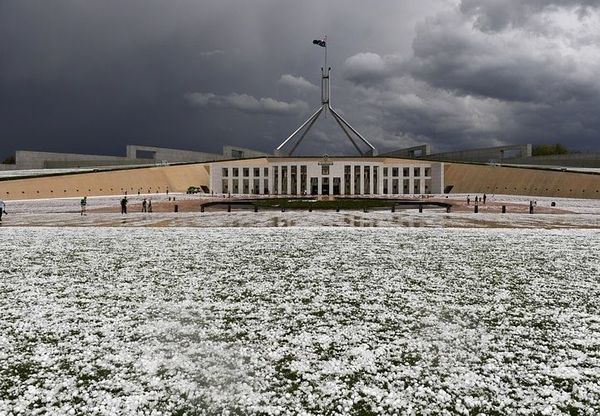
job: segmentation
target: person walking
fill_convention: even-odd
[[[470,195],[468,195],[466,201],[467,205],[470,205]]]
[[[127,204],[128,202],[126,197],[123,197],[120,203],[121,205],[121,214],[127,214]]]
[[[81,199],[80,204],[81,210],[80,215],[85,216],[83,215],[87,215],[86,212],[87,200],[87,196],[85,196]]]
[[[145,197],[142,202],[142,212],[147,212],[147,201]]]
[[[0,201],[0,223],[2,220],[2,215],[8,213],[5,210],[5,204],[1,199]]]
[[[483,198],[483,202],[484,206],[486,204],[487,196],[484,192]]]
[[[147,208],[149,213],[152,213],[152,203],[150,198],[148,201],[148,206]]]

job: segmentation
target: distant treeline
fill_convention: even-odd
[[[8,157],[1,163],[4,164],[16,164],[16,160],[15,155],[12,155]]]
[[[537,145],[532,146],[532,156],[537,156],[560,155],[567,154],[571,153],[563,144],[557,143],[558,144],[550,145],[545,144]]]

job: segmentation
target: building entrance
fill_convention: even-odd
[[[321,194],[324,195],[328,195],[330,194],[329,189],[329,178],[327,177],[323,177],[322,180],[322,185]]]
[[[333,180],[333,195],[340,195],[341,193],[341,179],[338,177],[334,177]]]
[[[310,180],[311,188],[310,186],[311,194],[312,195],[318,195],[318,178],[313,177],[312,176]]]

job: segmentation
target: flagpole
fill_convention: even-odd
[[[330,89],[329,86],[330,82],[329,75],[329,70],[327,66],[327,45],[328,47],[327,35],[324,35],[325,47],[325,63],[324,70],[327,75],[327,90],[328,88],[327,95],[327,100],[329,105],[330,100],[330,96],[329,93]],[[327,111],[325,111],[325,118],[327,118]]]
[[[327,64],[327,35],[324,36],[325,44],[325,70],[328,71]]]

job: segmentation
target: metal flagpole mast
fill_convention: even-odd
[[[330,112],[341,129],[361,156],[375,156],[377,152],[373,145],[368,141],[355,129],[332,107],[331,102],[330,68],[327,65],[327,35],[324,35],[323,39],[319,39],[313,40],[313,44],[325,48],[324,57],[325,65],[322,69],[321,74],[321,105],[309,118],[275,149],[274,154],[281,156],[286,153],[282,150],[287,143],[298,135],[301,135],[287,155],[290,157],[302,142],[321,114]],[[365,152],[361,150],[352,136],[352,132],[364,145],[368,146],[369,150]]]
[[[327,72],[327,35],[324,36],[325,44],[325,69]]]

